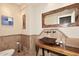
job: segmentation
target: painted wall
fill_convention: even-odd
[[[15,5],[17,4],[0,4],[0,36],[8,35],[15,34],[20,34],[22,30],[22,27],[21,22],[22,24],[21,19],[19,19],[20,15],[19,14],[19,9],[21,9],[17,6]],[[14,21],[13,19],[14,22],[14,25],[12,26],[5,26],[1,24],[1,17],[2,15],[9,16],[9,17],[13,17]]]
[[[30,4],[30,7],[28,7],[32,10],[28,10],[28,11],[30,15],[29,14],[30,18],[30,26],[29,24],[30,28],[27,29],[27,31],[30,30],[30,35],[36,35],[41,34],[39,33],[43,30],[42,25],[42,19],[41,14],[49,11],[52,10],[63,7],[64,6],[66,6],[71,4],[73,3],[47,3],[49,4],[45,3],[41,4],[43,3],[39,4]],[[26,13],[28,16],[27,12]],[[29,34],[28,32],[27,34]]]
[[[59,30],[65,34],[68,38],[64,39],[66,40],[66,44],[69,46],[75,47],[79,48],[79,26],[75,26],[77,27],[71,27],[59,28]]]
[[[65,4],[59,3],[58,4],[52,3],[53,4],[49,3],[51,4],[47,3],[43,3],[39,4],[28,4],[27,8],[26,6],[22,8],[21,7],[16,5],[17,4],[0,4],[0,16],[2,15],[6,15],[14,18],[14,25],[12,26],[5,26],[1,25],[1,22],[0,25],[0,32],[1,34],[0,35],[4,35],[17,34],[22,34],[20,33],[24,34],[31,35],[41,34],[39,33],[43,30],[42,27],[42,21],[41,14],[45,12],[59,8],[70,4],[71,3],[65,3],[67,4],[63,3]],[[26,29],[22,29],[22,15],[25,14],[26,14]],[[0,23],[1,21],[1,17],[0,18]]]
[[[33,9],[32,6],[28,5],[27,7],[21,8],[22,10],[20,11],[20,18],[22,20],[22,16],[24,14],[26,15],[26,29],[22,29],[21,33],[23,34],[31,35],[31,33],[33,28],[31,28],[32,26],[31,24],[32,24],[31,22],[34,18],[33,17],[34,17],[34,13],[33,12],[35,11]],[[22,21],[23,22],[23,21]],[[34,21],[33,22],[34,22]],[[22,23],[23,24],[23,23]],[[34,24],[33,25],[34,25]]]
[[[50,10],[53,10],[70,4],[69,3],[66,4],[40,4],[38,5],[36,4],[36,5],[35,4],[31,4],[27,8],[25,8],[23,10],[21,10],[21,13],[20,16],[22,16],[24,13],[26,14],[26,29],[22,30],[21,33],[23,33],[23,34],[27,34],[27,35],[37,35],[40,34],[41,31],[46,28],[42,28],[42,18],[41,18],[41,15],[42,13],[50,11]],[[79,40],[75,39],[72,38],[72,39],[67,39],[67,43],[69,46],[72,46],[72,47],[78,47],[79,48],[78,46],[79,46],[79,44],[78,44],[79,42],[78,42]],[[30,39],[30,49],[33,49],[34,46],[34,43],[33,43],[33,38],[31,37]],[[58,36],[58,38],[62,38],[59,36],[60,35],[60,33],[55,35]],[[71,27],[70,30],[72,32],[73,29]],[[75,35],[76,33],[74,34]],[[21,18],[22,19],[22,17]],[[53,35],[52,36],[53,37]],[[38,7],[39,6],[39,7]],[[69,35],[70,35],[70,34]],[[45,35],[44,35],[45,36]],[[61,35],[62,36],[62,35]],[[31,38],[32,38],[32,39]],[[75,40],[75,41],[74,41]],[[75,42],[75,43],[74,43]]]
[[[58,30],[52,29],[53,30],[49,29],[45,29],[39,37],[39,38],[48,37],[53,38],[57,38],[56,42],[58,42],[62,41],[63,43],[64,44],[68,46],[79,48],[79,26],[77,27],[69,27],[59,28]],[[51,32],[47,34],[46,32],[49,31]],[[56,33],[53,33],[53,31],[56,31]]]

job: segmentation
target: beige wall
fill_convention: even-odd
[[[59,28],[60,31],[64,33],[67,37],[66,39],[65,37],[66,45],[74,47],[79,48],[79,26],[75,26],[77,27],[71,27]]]
[[[78,31],[79,27],[76,27],[72,28],[74,27],[70,27],[68,28],[62,28],[58,30],[54,29],[45,29],[39,37],[39,38],[48,37],[53,38],[57,38],[56,42],[58,42],[62,41],[63,43],[64,44],[68,46],[79,48],[79,33],[78,35],[79,31],[79,29]],[[46,31],[50,31],[52,32],[48,34],[47,35]],[[56,33],[52,33],[54,31],[56,31]]]
[[[43,12],[42,10],[43,13],[48,12],[48,11],[57,9],[68,5],[72,4],[74,3],[49,3],[44,6],[43,7]]]
[[[21,26],[22,23],[20,18],[19,20],[20,15],[19,17],[19,10],[20,8],[15,4],[0,4],[0,36],[8,35],[15,34],[20,34],[22,30],[22,24]],[[5,26],[1,24],[1,17],[2,15],[9,16],[9,17],[13,17],[14,21],[13,20],[14,24],[13,26]]]
[[[20,18],[22,22],[22,16],[25,12],[26,16],[26,29],[24,29],[20,32],[23,34],[32,35],[36,35],[40,34],[43,29],[42,26],[42,19],[41,14],[45,12],[59,8],[70,4],[68,3],[64,4],[66,3],[62,4],[58,3],[59,4],[41,4],[37,5],[39,4],[34,5],[36,4],[31,4],[28,6],[24,8],[20,11]],[[75,39],[68,39],[67,42],[68,45],[74,47],[78,47],[79,49],[78,44],[79,46],[78,41],[79,40],[76,40],[76,44],[74,43],[70,43],[75,41],[73,40]],[[33,42],[34,44],[33,40],[33,39],[34,38],[30,37],[30,49],[34,48],[33,47]],[[59,41],[61,39],[60,34],[57,33],[56,35],[55,33],[56,37],[58,36]],[[67,14],[69,13],[68,11]],[[70,13],[72,13],[71,11]],[[39,6],[39,7],[38,8],[38,6]],[[66,13],[66,12],[65,11],[65,13]],[[45,29],[45,28],[44,27],[44,29]],[[72,30],[72,29],[71,28],[71,30]],[[53,35],[52,36],[53,38]],[[62,36],[62,35],[61,34],[61,36]],[[64,40],[63,39],[63,41],[64,41]],[[70,40],[70,41],[69,42],[69,40]]]
[[[38,4],[34,5],[36,4],[31,4],[27,7],[21,8],[21,9],[20,11],[20,6],[18,6],[15,4],[0,4],[0,16],[3,15],[10,16],[14,18],[14,26],[5,26],[1,25],[1,16],[0,19],[0,36],[2,36],[14,34],[23,34],[32,35],[36,35],[40,34],[43,29],[42,26],[42,19],[41,14],[45,12],[59,8],[70,4],[71,3],[67,3],[61,4],[62,3],[54,4],[49,4],[45,3],[47,4]],[[26,29],[22,29],[22,16],[25,12],[26,16]],[[31,38],[30,41],[31,45],[30,43],[31,46],[29,47],[31,47],[33,43],[32,42],[31,44],[32,40]]]
[[[26,16],[26,29],[24,29],[20,32],[23,34],[31,35],[32,31],[33,31],[34,27],[32,29],[32,25],[34,25],[33,22],[36,22],[32,20],[34,19],[36,15],[35,14],[34,7],[33,9],[32,5],[27,5],[29,6],[25,6],[24,8],[21,8],[20,13],[20,18],[22,21],[22,15],[25,14]]]
[[[52,3],[48,3],[42,4],[43,3],[39,4],[35,4],[37,5],[33,4],[29,4],[32,6],[28,7],[32,10],[28,10],[28,11],[30,15],[29,14],[30,18],[29,21],[30,19],[30,26],[29,24],[30,28],[29,27],[27,31],[30,30],[30,35],[37,34],[37,35],[40,34],[41,31],[43,30],[42,25],[42,19],[41,14],[45,12],[47,12],[51,10],[52,10],[63,7],[64,6],[66,6],[72,3],[56,3],[58,4]],[[27,12],[26,14],[28,15]],[[39,6],[39,7],[38,8],[38,6]],[[29,33],[29,32],[28,31],[28,33]]]
[[[39,4],[28,4],[27,8],[25,5],[22,9],[21,7],[16,5],[17,4],[0,4],[0,16],[3,15],[5,15],[10,16],[14,18],[14,26],[2,26],[0,23],[0,29],[1,27],[0,32],[1,34],[0,35],[4,35],[17,34],[21,33],[29,35],[37,34],[41,34],[39,33],[43,30],[42,27],[42,20],[41,22],[42,18],[41,20],[41,14],[50,10],[53,10],[58,8],[61,7],[68,5],[70,4],[68,3],[61,4],[63,3],[54,4],[56,3],[52,4],[54,3],[50,4],[52,3],[48,4],[50,3],[46,4],[48,3],[42,4],[43,3]],[[26,16],[26,29],[22,29],[22,16],[25,12]]]
[[[41,14],[45,12],[49,12],[48,11],[56,9],[64,6],[69,5],[69,3],[63,4],[59,4],[61,3],[57,4],[41,4],[34,6],[36,5],[31,5],[28,9],[28,13],[26,10],[26,15],[28,15],[28,17],[26,18],[28,18],[27,22],[29,22],[29,24],[27,28],[27,34],[30,35],[36,35],[40,34],[43,29],[47,29],[46,28],[42,28],[42,19]],[[70,42],[74,42],[74,39],[68,39],[67,41],[68,45],[74,47],[78,47],[79,48],[78,46],[79,44],[72,43]],[[78,39],[77,42],[75,43],[78,43]],[[29,40],[32,41],[32,40],[33,39]],[[26,34],[25,32],[24,34]],[[59,33],[58,35],[60,35]],[[39,7],[38,8],[38,6],[39,6]],[[30,17],[30,18],[29,19],[29,17]],[[71,29],[71,31],[72,31],[72,30]],[[70,40],[70,41],[69,42],[69,40]],[[32,44],[31,43],[31,45],[32,45]],[[75,44],[75,45],[74,46],[74,44]]]

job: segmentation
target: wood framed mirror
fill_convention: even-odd
[[[42,28],[48,28],[48,27],[61,27],[61,22],[64,22],[65,21],[67,23],[68,22],[70,24],[71,23],[71,24],[76,24],[76,22],[77,20],[76,19],[79,18],[78,16],[79,14],[78,13],[79,13],[79,3],[75,3],[76,4],[69,5],[58,9],[54,10],[45,13],[42,13]],[[71,19],[71,20],[65,20],[65,19]],[[62,21],[59,21],[59,19],[61,19]],[[61,16],[62,18],[60,18]],[[65,17],[64,16],[65,15]],[[74,19],[72,20],[72,19]],[[63,16],[63,17],[62,17]],[[63,19],[63,20],[62,19]],[[76,20],[76,21],[75,21]],[[78,22],[77,23],[78,23]]]

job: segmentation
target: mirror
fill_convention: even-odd
[[[61,25],[67,23],[72,24],[70,23],[74,24],[75,23],[75,19],[78,14],[78,12],[77,5],[79,4],[74,4],[61,8],[51,11],[47,12],[42,14],[42,26],[43,28],[50,27],[61,27]],[[73,8],[73,6],[74,6],[74,7]]]

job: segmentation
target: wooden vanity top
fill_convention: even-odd
[[[69,48],[65,49],[59,46],[54,45],[50,46],[52,45],[47,45],[42,42],[38,40],[36,40],[36,45],[41,48],[47,49],[53,52],[57,52],[57,53],[69,56],[79,56],[79,50],[78,52],[79,49],[76,49],[76,50],[73,48],[67,47]]]

